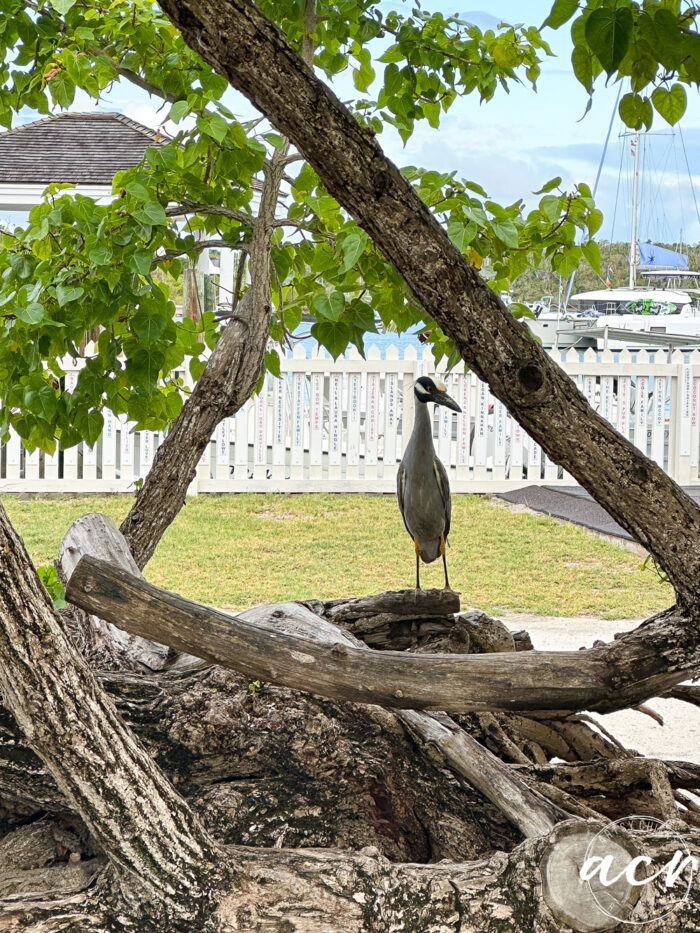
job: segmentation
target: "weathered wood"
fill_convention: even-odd
[[[623,708],[666,690],[683,679],[700,661],[696,654],[684,655],[677,645],[661,644],[668,612],[610,644],[576,652],[518,652],[472,656],[454,655],[409,655],[393,651],[372,652],[340,644],[328,646],[294,635],[282,634],[183,599],[91,557],[82,558],[67,588],[67,598],[77,605],[136,634],[144,635],[250,676],[336,698],[393,707],[452,711],[550,709],[594,709],[605,711]]]
[[[557,844],[570,824],[563,824],[548,838],[527,839],[510,853],[499,853],[487,859],[462,863],[414,864],[390,863],[370,847],[356,853],[313,849],[292,850],[227,847],[220,856],[236,870],[236,887],[216,896],[212,903],[216,929],[241,933],[374,933],[391,930],[427,933],[563,933],[560,909],[577,922],[576,931],[591,931],[591,918],[601,917],[593,899],[585,900],[586,888],[582,886],[574,914],[568,878],[576,876],[576,867],[567,857],[568,851]],[[72,895],[68,906],[63,896],[46,890],[41,904],[0,901],[0,923],[9,922],[35,933],[103,933],[108,929],[120,929],[120,918],[109,887],[99,884]],[[647,926],[645,922],[668,911],[674,902],[674,890],[655,888],[642,896],[629,919]],[[663,919],[663,933],[686,933],[700,928],[700,905],[693,895]],[[658,863],[670,858],[678,839],[667,832],[645,841],[642,851]],[[700,857],[700,832],[683,836],[692,855]],[[552,895],[564,884],[561,908]],[[542,896],[544,884],[555,914]]]
[[[406,726],[421,748],[430,758],[447,766],[467,781],[501,810],[506,817],[526,836],[543,834],[569,815],[514,776],[507,766],[470,736],[446,715],[431,715],[421,711],[404,710],[396,712],[397,718]],[[246,613],[246,619],[281,633],[301,636],[332,648],[342,644],[363,651],[370,650],[357,638],[295,603],[279,604],[270,614],[270,607],[259,607]],[[390,593],[386,601],[379,597],[371,599],[364,604],[377,607],[380,613],[386,604],[396,604],[395,593]]]
[[[431,714],[409,710],[397,712],[398,718],[407,726],[423,745],[433,748],[435,754],[443,758],[446,765],[464,777],[486,797],[500,807],[504,814],[527,836],[545,835],[559,822],[570,817],[568,813],[530,789],[524,782],[513,780],[514,773],[501,761],[444,714]]]
[[[33,568],[27,552],[0,504],[0,685],[5,703],[19,725],[29,745],[42,760],[71,807],[81,817],[134,897],[152,901],[154,915],[175,928],[185,919],[189,922],[208,909],[208,895],[213,879],[218,879],[222,870],[216,859],[216,846],[187,806],[127,729],[85,663],[67,639],[47,593]]]
[[[345,600],[331,600],[323,603],[328,618],[337,624],[377,615],[389,615],[404,619],[442,617],[452,615],[460,611],[459,594],[450,590],[440,589],[389,591],[381,594]]]
[[[457,861],[490,856],[496,848],[511,850],[522,836],[493,805],[461,777],[453,776],[442,758],[421,750],[414,735],[409,735],[394,714],[377,707],[338,703],[263,683],[251,690],[247,679],[216,666],[182,674],[173,670],[151,674],[110,672],[99,678],[123,719],[218,843],[262,846],[362,848],[371,844],[392,861],[420,862],[446,858]],[[10,805],[6,795],[21,793],[23,802],[38,798],[24,820],[48,811],[67,813],[68,803],[19,736],[10,746],[0,740],[0,797]]]
[[[64,582],[68,581],[82,556],[89,554],[123,568],[138,577],[143,576],[123,536],[111,519],[101,513],[89,513],[79,518],[70,526],[60,546],[58,559],[61,576]],[[126,632],[122,629],[95,616],[89,616],[89,655],[94,664],[104,669],[116,661],[120,666],[132,669],[145,668],[152,670],[162,670],[175,655],[168,647]]]
[[[681,700],[700,707],[700,687],[689,685],[679,685],[672,688],[666,695],[673,698]]]
[[[617,917],[629,918],[640,895],[640,889],[634,887],[623,877],[609,888],[602,887],[598,875],[592,882],[594,897],[588,887],[580,882],[579,871],[603,824],[579,825],[569,823],[556,828],[548,840],[550,844],[544,854],[541,865],[542,883],[542,896],[554,916],[564,925],[582,933],[598,933],[618,927],[618,921],[598,905],[614,905]],[[625,863],[639,855],[640,851],[630,840],[620,837],[607,841],[605,854]],[[600,857],[600,851],[594,849],[596,856]]]

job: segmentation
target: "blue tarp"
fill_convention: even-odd
[[[677,269],[688,269],[688,257],[677,252],[649,243],[638,243],[639,255],[639,266],[659,267]]]

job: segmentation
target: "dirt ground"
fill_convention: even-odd
[[[604,727],[626,746],[645,755],[673,760],[683,760],[700,763],[700,708],[677,700],[656,698],[646,704],[663,717],[664,725],[660,725],[644,713],[629,710],[603,715],[594,714]],[[633,620],[609,621],[585,618],[538,617],[525,614],[500,616],[510,630],[525,629],[529,631],[535,648],[541,650],[576,650],[582,647],[591,647],[596,640],[611,641],[616,633],[633,629],[639,623]]]

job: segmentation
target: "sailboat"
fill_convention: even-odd
[[[637,236],[640,134],[636,132],[633,144],[634,164],[628,286],[595,290],[571,295],[570,300],[576,309],[568,312],[547,312],[528,322],[545,347],[612,349],[632,349],[660,347],[673,348],[700,348],[700,272],[689,271],[687,255],[649,243],[640,243]]]

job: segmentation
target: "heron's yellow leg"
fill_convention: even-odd
[[[420,554],[420,544],[417,536],[413,536],[416,558],[416,589],[420,590],[419,576]]]
[[[446,543],[444,534],[442,534],[440,544],[440,553],[442,557],[443,561],[444,570],[445,578],[445,590],[451,590],[448,579],[447,567],[446,562]]]

